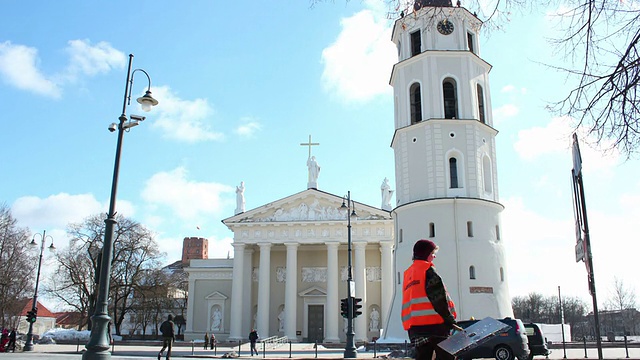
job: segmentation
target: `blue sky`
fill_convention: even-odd
[[[133,67],[145,69],[151,76],[153,93],[160,103],[140,126],[125,134],[116,209],[153,230],[168,263],[179,259],[184,236],[202,236],[210,239],[210,257],[225,257],[230,250],[231,232],[220,222],[235,210],[235,187],[244,181],[247,210],[307,189],[307,148],[299,145],[311,136],[322,145],[312,148],[321,168],[319,189],[342,196],[349,190],[357,201],[380,207],[380,184],[386,176],[395,184],[392,148],[393,114],[389,76],[396,57],[385,5],[380,2],[340,1],[315,4],[299,0],[242,5],[232,2],[193,1],[186,3],[159,1],[93,3],[77,1],[58,2],[5,1],[0,18],[0,108],[2,112],[0,201],[7,203],[22,226],[52,235],[60,248],[66,244],[65,226],[90,215],[107,211],[117,136],[106,129],[121,114],[128,54],[135,54]],[[553,18],[541,10],[523,14],[514,12],[501,29],[482,34],[480,55],[492,65],[490,96],[497,136],[500,199],[506,208],[503,214],[503,233],[508,253],[508,277],[512,296],[538,292],[555,296],[560,285],[564,295],[588,298],[585,265],[575,263],[570,177],[571,119],[555,117],[544,108],[567,92],[572,80],[540,63],[567,64],[546,39],[557,35]],[[640,186],[638,160],[626,160],[615,152],[605,156],[582,143],[586,192],[599,300],[607,299],[615,275],[631,289],[640,289],[640,278],[636,277],[637,233],[633,226],[639,215]],[[137,72],[132,97],[144,94],[147,79]],[[127,114],[142,114],[132,103]]]

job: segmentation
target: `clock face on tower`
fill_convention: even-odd
[[[450,21],[447,19],[443,19],[442,21],[438,22],[437,26],[437,30],[443,35],[447,35],[451,34],[454,30],[454,24]]]

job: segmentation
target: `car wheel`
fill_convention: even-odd
[[[494,351],[494,355],[496,360],[513,360],[514,358],[512,350],[507,346],[503,345],[499,345]]]

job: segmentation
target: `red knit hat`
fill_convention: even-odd
[[[413,259],[426,260],[429,255],[433,252],[439,248],[432,240],[421,239],[416,242],[413,248]]]

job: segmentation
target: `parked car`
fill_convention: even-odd
[[[467,360],[481,358],[494,358],[497,360],[512,360],[516,358],[520,360],[529,360],[530,352],[524,324],[520,319],[505,318],[497,320],[510,326],[509,330],[490,339],[483,344],[463,354],[463,356],[458,359]],[[458,321],[459,326],[465,329],[479,320],[465,320],[463,321]]]
[[[529,359],[533,359],[534,356],[539,355],[546,356],[550,354],[551,352],[548,347],[547,341],[541,329],[537,324],[533,323],[524,323],[525,330],[528,340],[528,345],[530,350],[530,354]]]

